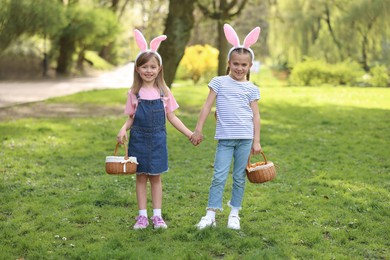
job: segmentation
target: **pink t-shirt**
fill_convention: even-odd
[[[129,91],[128,94],[126,105],[124,112],[124,114],[131,116],[133,116],[135,113],[138,103],[137,96]],[[139,94],[140,98],[146,100],[152,100],[159,99],[160,97],[160,90],[157,88],[147,88],[141,87]],[[168,97],[163,97],[165,112],[168,113],[172,112],[178,108],[179,106],[171,92],[169,91]]]

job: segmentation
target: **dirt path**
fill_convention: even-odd
[[[59,104],[47,104],[40,102],[49,98],[73,94],[79,92],[97,89],[120,88],[128,88],[132,85],[133,68],[133,64],[130,63],[122,67],[118,68],[113,71],[101,74],[95,77],[91,77],[77,78],[65,80],[52,80],[25,82],[0,82],[0,121],[10,120],[28,117],[38,118],[43,117],[73,117],[96,116],[111,114],[119,114],[123,111],[123,107],[107,107],[103,108],[95,106],[89,105]]]
[[[123,106],[111,106],[111,107],[91,105],[58,104],[49,104],[42,102],[33,102],[35,103],[21,104],[4,108],[0,108],[0,122],[5,121],[16,120],[22,118],[62,118],[67,117],[71,118],[84,117],[95,117],[111,115],[121,115],[123,112]]]
[[[49,98],[73,94],[78,92],[97,89],[118,88],[127,88],[131,86],[133,73],[133,62],[118,68],[113,71],[101,74],[95,77],[90,77],[76,78],[65,80],[50,80],[26,82],[20,82],[16,81],[8,82],[0,82],[0,108],[13,106],[19,104],[23,104],[31,102],[41,101]]]

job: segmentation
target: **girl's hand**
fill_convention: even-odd
[[[123,144],[123,141],[126,141],[127,143],[127,134],[126,130],[122,129],[121,129],[118,134],[116,140],[117,138],[117,142],[121,144]]]
[[[190,138],[191,143],[196,146],[200,144],[202,142],[203,138],[203,137],[202,133],[195,131],[194,132]]]
[[[251,153],[254,154],[259,154],[262,150],[260,143],[261,142],[254,142],[252,146]]]

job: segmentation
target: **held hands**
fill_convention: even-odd
[[[199,145],[203,140],[203,136],[201,132],[195,131],[194,132],[190,138],[191,143],[195,146]]]

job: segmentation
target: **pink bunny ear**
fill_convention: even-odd
[[[259,28],[261,27],[256,27],[249,33],[248,34],[245,38],[243,44],[245,48],[248,48],[255,43],[256,43],[259,37],[261,29]]]
[[[134,31],[135,39],[137,43],[137,44],[141,51],[146,51],[147,49],[147,43],[143,35],[139,30],[135,29]]]
[[[151,51],[157,51],[157,50],[159,47],[162,41],[166,40],[167,38],[167,36],[165,35],[161,35],[153,39],[150,43],[150,47]]]
[[[226,38],[230,44],[231,44],[235,47],[238,47],[240,44],[239,39],[237,34],[233,28],[233,27],[228,24],[224,24],[224,31]]]

